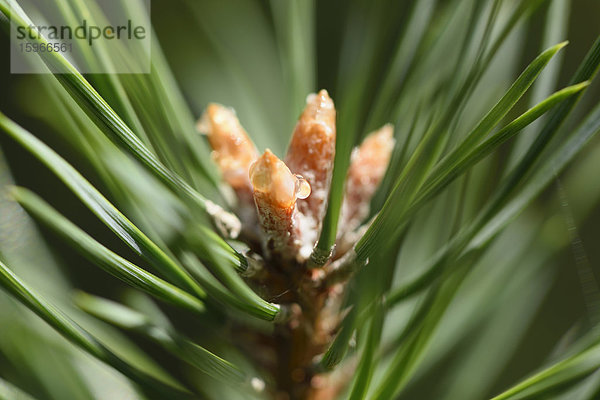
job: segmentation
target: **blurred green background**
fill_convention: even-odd
[[[509,317],[506,325],[495,330],[497,335],[516,338],[513,354],[501,348],[471,347],[490,327],[483,324],[472,328],[467,336],[448,340],[451,346],[427,373],[419,374],[402,398],[437,398],[444,393],[462,393],[458,385],[469,385],[471,377],[448,374],[456,362],[483,366],[482,354],[493,353],[499,377],[485,391],[486,395],[495,394],[535,369],[576,336],[578,327],[589,322],[589,307],[596,307],[597,292],[587,293],[582,280],[598,279],[600,275],[600,207],[596,204],[581,204],[577,197],[580,190],[596,193],[600,190],[600,138],[596,138],[579,157],[578,163],[585,163],[589,167],[568,170],[527,213],[546,215],[544,225],[531,244],[532,253],[561,242],[567,244],[560,252],[549,254],[535,274],[520,284],[521,290],[532,292],[526,304],[515,302],[514,309],[521,317],[530,316],[531,324],[511,326]],[[209,100],[233,106],[260,149],[270,147],[280,156],[283,152],[304,98],[298,94],[290,96],[288,78],[283,73],[267,2],[255,0],[206,1],[152,0],[152,20],[171,67],[195,115],[199,116]],[[93,182],[101,186],[87,162],[45,122],[44,102],[49,101],[31,76],[9,74],[9,42],[5,33],[0,41],[0,109],[53,147]],[[46,168],[4,135],[0,135],[0,146],[16,182],[34,190],[94,236],[120,254],[130,255],[130,251],[84,208]],[[314,43],[318,57],[314,72],[318,88],[326,88],[335,101],[339,92],[340,72],[350,56],[342,54],[342,36],[347,34],[347,1],[316,1],[315,37],[305,39]],[[91,293],[117,298],[122,294],[123,286],[88,262],[60,240],[42,228],[41,233],[57,263],[55,268],[31,270],[24,277],[37,280],[54,279],[59,272],[67,281],[64,288],[76,287]],[[538,54],[546,10],[544,6],[525,24],[521,24],[494,60],[494,65],[482,84],[492,83],[504,88]],[[564,52],[558,87],[564,87],[600,30],[600,0],[573,0],[566,39],[571,42]],[[0,375],[44,398],[58,398],[44,389],[48,383],[21,381],[26,368],[43,368],[45,362],[51,364],[65,355],[58,349],[40,344],[33,338],[26,354],[8,354],[11,345],[0,340]],[[23,213],[3,201],[0,217],[0,238],[3,247],[19,251],[21,239],[33,228]],[[397,23],[407,8],[400,0],[390,10],[389,19],[381,22],[392,31],[402,27]],[[584,98],[578,112],[588,109],[600,100],[600,85],[596,81]],[[478,270],[469,281],[469,285],[486,287],[491,274]],[[571,238],[567,220],[572,214],[577,221],[577,239]],[[14,319],[0,320],[0,337],[13,325]],[[384,45],[377,55],[380,65],[390,61]],[[482,103],[468,106],[484,110],[494,99],[476,99]],[[506,254],[488,254],[499,264],[505,261]],[[564,190],[563,205],[557,195],[561,184]],[[529,218],[525,215],[515,224],[527,224]],[[10,302],[0,293],[3,308]],[[577,260],[584,251],[587,261]],[[440,338],[436,338],[440,346],[448,345]],[[58,372],[68,379],[69,371]],[[20,319],[22,314],[16,313],[11,318]],[[498,278],[499,285],[510,284]],[[503,64],[510,66],[511,70],[502,69]],[[30,365],[18,365],[30,359]],[[493,160],[486,167],[494,168]],[[570,123],[578,120],[575,114]]]

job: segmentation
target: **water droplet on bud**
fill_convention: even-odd
[[[296,175],[297,180],[295,184],[295,187],[296,197],[300,199],[305,199],[310,195],[311,191],[311,187],[308,181],[305,179],[300,175]]]

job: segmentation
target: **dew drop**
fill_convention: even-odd
[[[305,199],[310,195],[311,191],[311,187],[308,181],[305,179],[300,175],[296,175],[297,180],[295,184],[295,193],[297,198],[301,199]]]

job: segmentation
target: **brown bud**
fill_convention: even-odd
[[[266,238],[265,245],[267,254],[271,255],[276,254],[284,258],[292,259],[296,256],[300,243],[298,225],[296,221],[296,198],[305,198],[310,192],[310,187],[306,181],[292,173],[283,161],[276,157],[268,148],[263,155],[257,159],[250,168],[249,175],[254,192],[254,199],[260,223]]]
[[[255,146],[241,125],[233,110],[218,104],[210,104],[197,125],[199,131],[206,134],[213,150],[212,156],[219,167],[225,180],[235,189],[242,189],[250,190],[250,183],[248,177],[248,171],[250,166],[258,157],[258,153]]]
[[[368,135],[359,147],[355,148],[351,157],[351,163],[347,175],[345,186],[345,194],[338,231],[341,234],[356,229],[369,213],[369,206],[371,199],[384,176],[387,169],[395,141],[393,137],[393,127],[390,123]]]
[[[308,257],[319,233],[329,192],[335,152],[336,128],[336,113],[334,105],[326,90],[322,90],[317,94],[308,95],[306,106],[295,128],[285,161],[288,166],[293,173],[302,175],[309,183],[312,189],[312,194],[306,200],[298,204],[298,210],[302,215],[303,223],[303,250],[304,256]]]

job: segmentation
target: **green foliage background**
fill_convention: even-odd
[[[532,373],[585,347],[585,340],[596,345],[549,378],[561,384],[548,393],[541,379],[532,396],[591,399],[600,393],[596,324],[600,316],[597,284],[600,230],[599,137],[595,137],[493,244],[465,277],[460,270],[427,287],[431,289],[405,300],[387,314],[380,341],[377,317],[356,332],[357,348],[351,348],[344,361],[372,352],[377,366],[366,398],[477,399],[495,396]],[[452,21],[464,21],[474,1],[419,1],[424,15],[433,11],[422,43],[418,39],[418,25],[404,35],[412,2],[303,1],[152,1],[152,17],[158,39],[192,115],[198,118],[208,101],[231,105],[261,151],[268,147],[282,156],[307,92],[326,87],[338,107],[341,155],[368,131],[391,119],[401,145],[412,129],[417,140],[425,133],[429,117],[445,113],[435,91],[451,90],[441,83],[455,64],[467,25]],[[246,380],[241,387],[226,388],[240,370],[250,377],[258,373],[231,344],[219,339],[223,315],[210,313],[198,319],[184,309],[156,304],[100,269],[44,225],[37,226],[7,194],[6,188],[14,183],[32,189],[70,220],[109,249],[149,270],[153,262],[138,256],[89,211],[46,167],[5,135],[0,135],[0,257],[17,275],[125,359],[143,370],[151,384],[179,385],[183,382],[209,398],[249,398],[251,390]],[[8,56],[0,63],[0,110],[56,150],[154,241],[176,243],[186,232],[177,197],[105,139],[86,147],[88,137],[104,137],[89,123],[91,134],[75,136],[59,115],[60,104],[72,104],[49,79],[10,75]],[[571,43],[553,59],[535,84],[502,121],[502,127],[554,91],[566,86],[599,33],[600,4],[593,0],[570,0],[568,18],[547,11],[553,1],[544,2],[530,17],[519,22],[498,51],[450,127],[459,134],[450,139],[448,150],[469,132],[541,51],[566,39]],[[149,393],[66,341],[5,293],[0,294],[0,397],[11,398],[9,382],[39,399],[144,398]],[[520,137],[503,145],[469,172],[468,187],[461,178],[415,214],[402,241],[402,252],[371,259],[374,265],[397,265],[392,286],[401,288],[423,272],[434,254],[481,210],[531,139]],[[154,324],[171,329],[231,362],[234,368],[209,363],[202,355],[191,361],[169,351],[171,343],[150,340],[145,320],[124,312],[125,329],[117,329],[86,314],[73,304],[74,288],[129,305],[151,318]],[[596,78],[560,131],[565,139],[600,101],[600,86]],[[378,294],[389,271],[384,266],[362,270],[360,278],[373,284],[358,287],[357,305]],[[166,134],[152,141],[161,159],[169,163],[184,145]],[[486,19],[482,16],[460,70],[464,74],[475,58],[478,39],[482,38]],[[194,187],[207,198],[218,200],[220,195],[200,172]],[[93,298],[78,292],[75,298],[80,307],[103,319]],[[117,97],[103,76],[87,77],[105,98]],[[413,139],[396,165],[397,177],[418,144]],[[501,2],[500,24],[523,1]],[[92,158],[97,143],[113,158],[109,160]],[[167,131],[174,126],[159,119],[148,131]],[[151,110],[165,98],[136,99]],[[328,354],[334,360],[346,351],[347,340]],[[363,398],[360,379],[353,383],[352,398]],[[526,128],[522,136],[537,134],[544,122]],[[394,82],[409,71],[412,80],[405,87]],[[9,54],[7,34],[0,41],[0,54]],[[36,200],[24,191],[21,204],[35,204]],[[214,248],[197,249],[203,262]],[[387,371],[397,371],[400,375],[386,385]],[[369,357],[364,356],[360,371],[370,371]],[[414,54],[419,63],[413,72],[407,63]],[[172,148],[173,154],[161,153],[161,140]],[[398,53],[393,52],[400,37],[408,37]],[[373,203],[380,208],[386,195],[383,190]],[[221,279],[231,270],[210,270]],[[551,142],[551,148],[559,149],[567,140]],[[416,356],[402,358],[403,347]],[[569,379],[584,371],[586,380]],[[131,190],[120,197],[119,184]],[[416,331],[402,331],[407,327],[419,326]],[[430,52],[438,57],[427,63]],[[120,315],[110,307],[109,316]],[[116,110],[124,108],[109,100]]]

